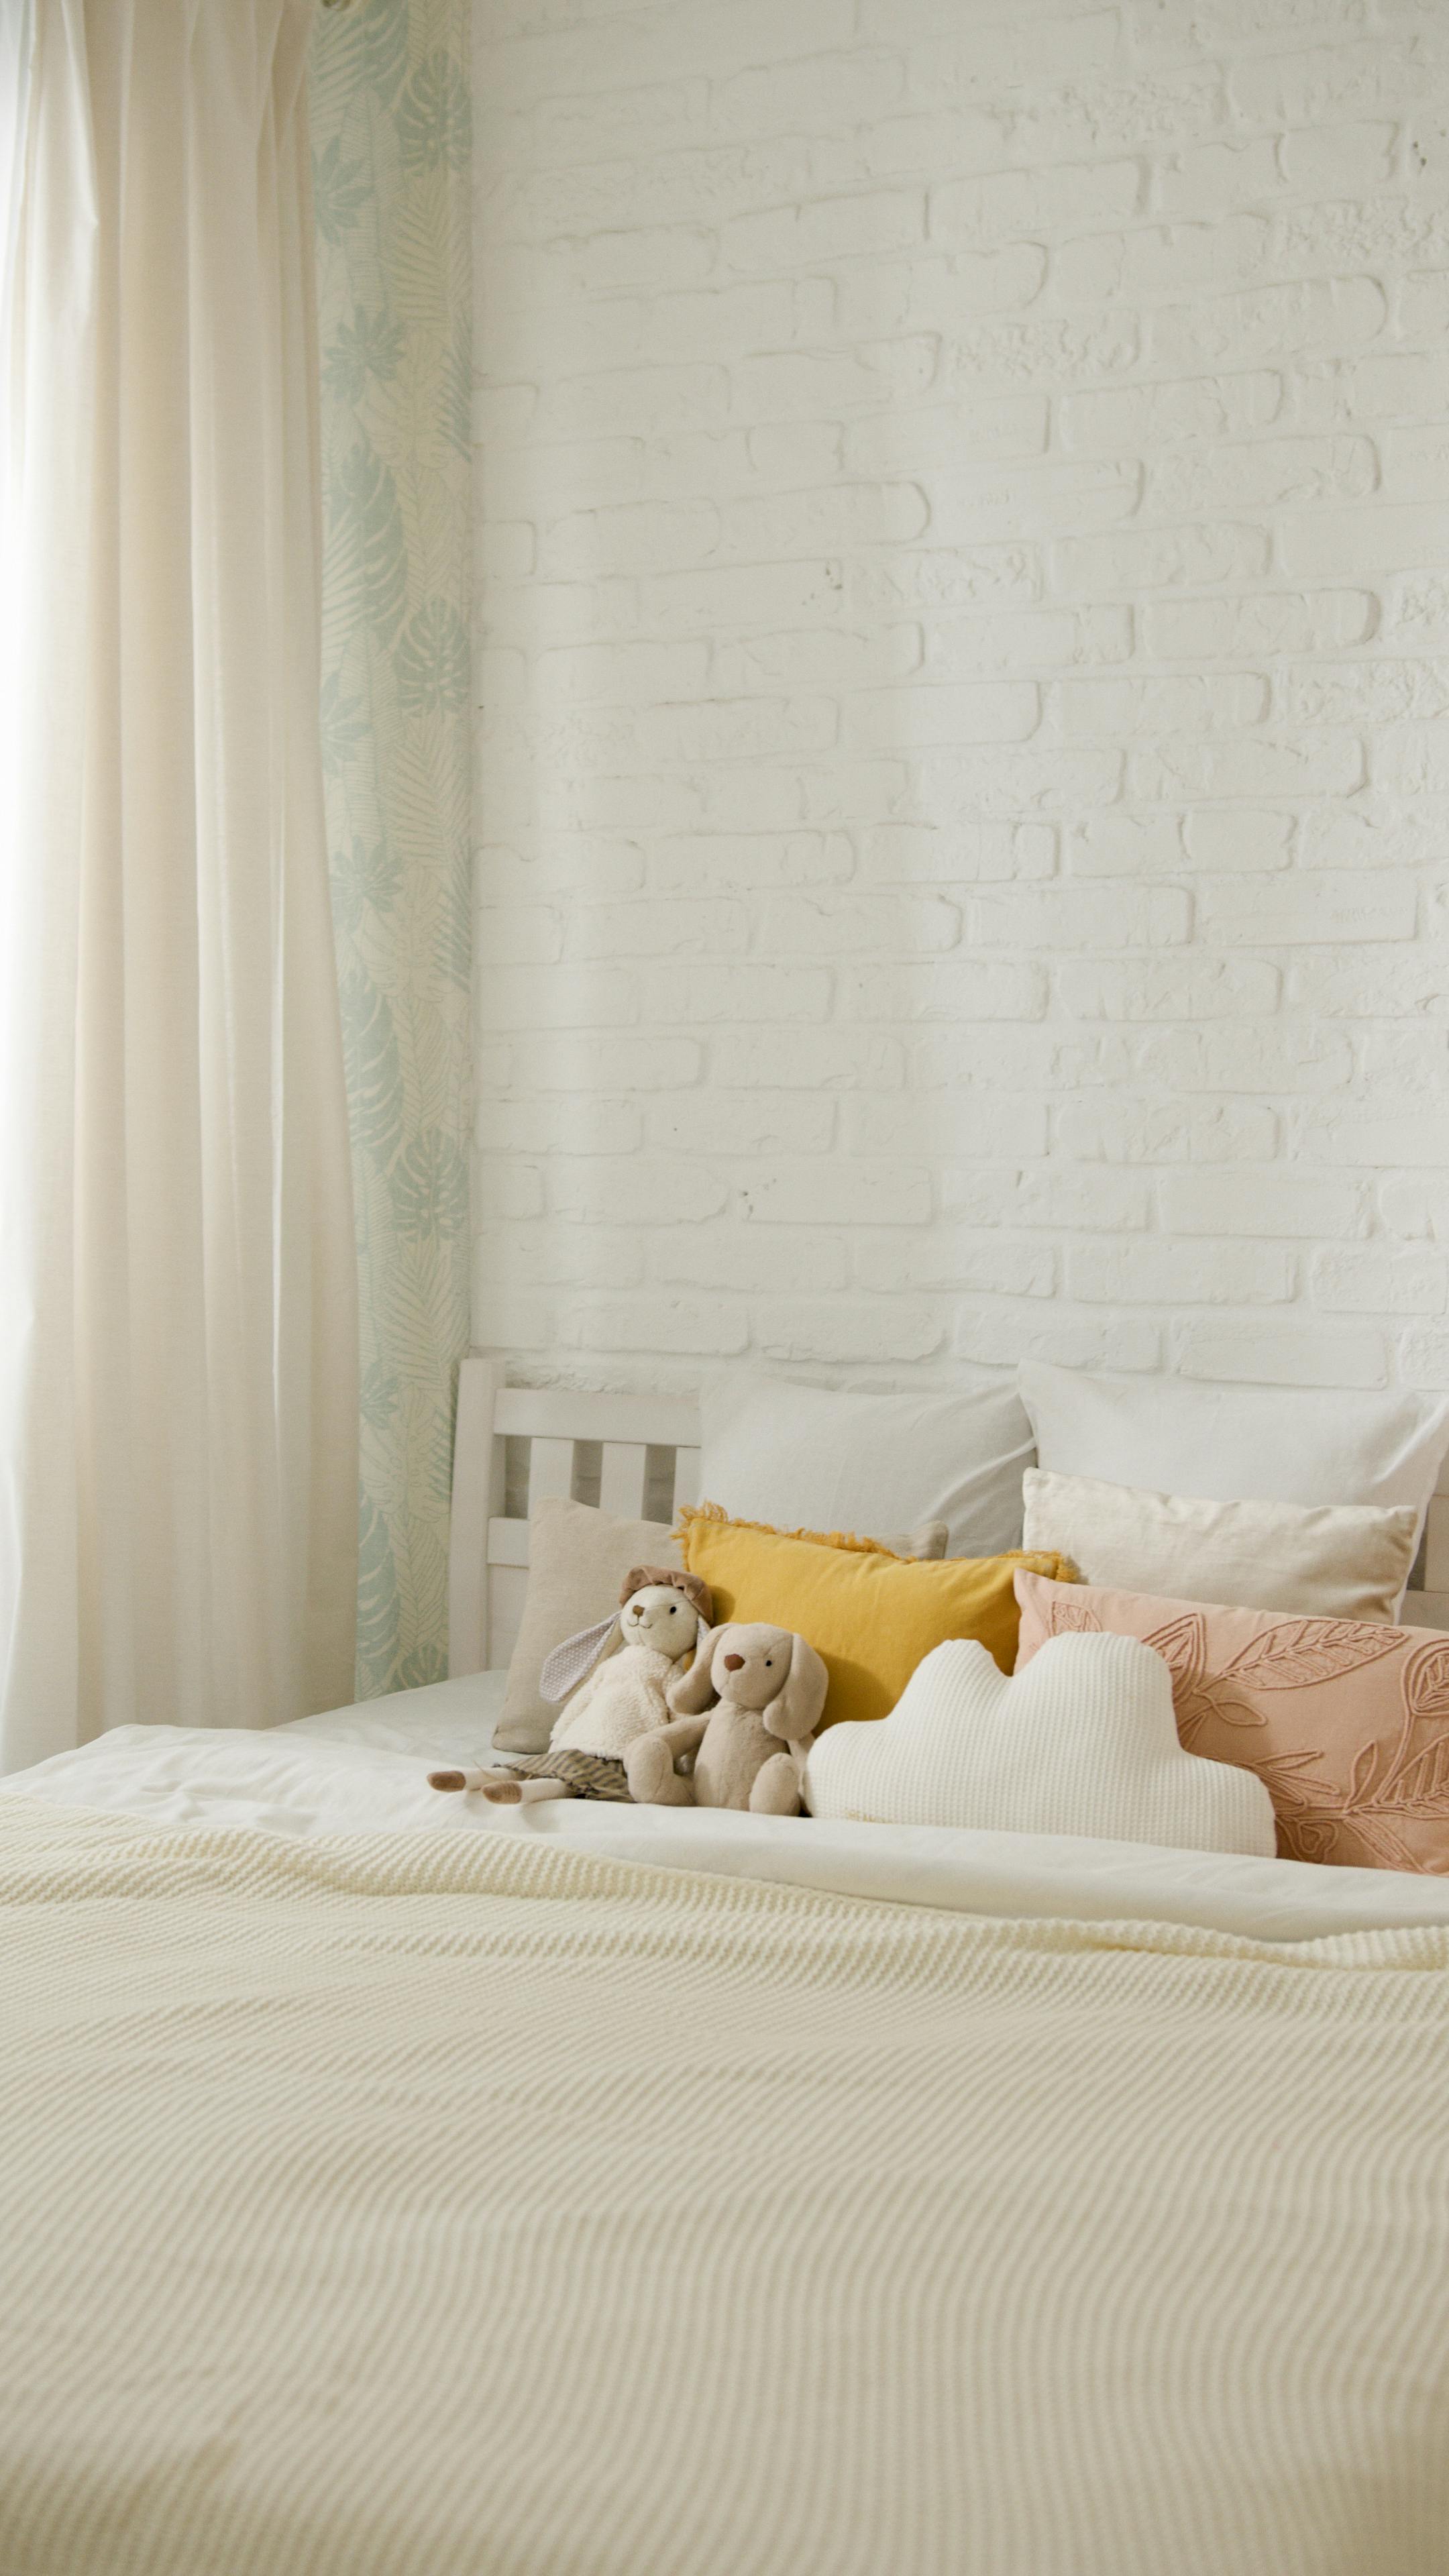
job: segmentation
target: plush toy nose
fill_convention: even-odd
[[[737,1671],[743,1668],[745,1659],[739,1653],[727,1653],[723,1659],[726,1670]]]

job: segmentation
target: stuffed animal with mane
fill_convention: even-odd
[[[507,1767],[436,1770],[428,1774],[431,1786],[444,1791],[479,1791],[493,1803],[518,1804],[569,1796],[627,1802],[631,1795],[623,1758],[634,1741],[667,1725],[672,1712],[666,1693],[703,1629],[708,1635],[713,1606],[711,1591],[701,1578],[681,1570],[643,1566],[630,1569],[621,1588],[619,1613],[566,1641],[547,1658],[540,1676],[540,1695],[551,1702],[567,1699],[544,1753],[514,1760]]]

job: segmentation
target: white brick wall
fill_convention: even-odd
[[[804,0],[478,0],[479,1176],[474,1336],[538,1379],[691,1385],[713,1357],[750,1351],[864,1381],[1040,1352],[1075,1363],[1326,1386],[1448,1385],[1449,905],[1449,7],[1437,0]]]

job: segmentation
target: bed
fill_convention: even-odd
[[[253,1736],[131,1729],[6,1783],[0,1813],[6,1952],[0,2351],[0,2566],[7,2576],[716,2576],[808,2571],[996,2576],[1442,2576],[1449,2515],[1449,1886],[1442,1880],[1096,1842],[585,1806],[494,1812],[425,1789],[428,1761],[476,1759],[490,1738],[523,1577],[526,1488],[685,1499],[691,1474],[688,1410],[507,1391],[484,1371],[466,1377],[458,1456],[452,1679],[431,1689]]]

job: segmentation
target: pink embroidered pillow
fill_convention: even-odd
[[[1084,1630],[1136,1636],[1169,1663],[1179,1738],[1190,1751],[1254,1770],[1272,1795],[1280,1855],[1298,1860],[1449,1874],[1449,1633],[1324,1617],[1303,1617],[1167,1600],[1107,1588],[1063,1584],[1019,1569],[1014,1581],[1021,1612],[1017,1670],[1054,1634]]]

